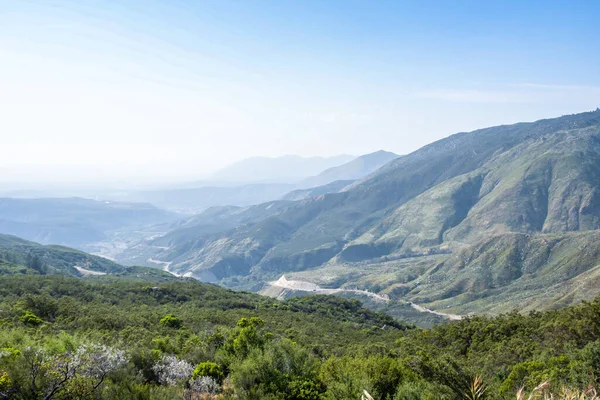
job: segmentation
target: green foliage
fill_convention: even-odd
[[[43,320],[38,317],[30,311],[26,311],[21,317],[19,317],[20,321],[26,325],[35,326],[37,326],[43,323]]]
[[[514,399],[519,387],[530,393],[542,382],[549,380],[548,391],[559,393],[563,387],[588,388],[596,385],[600,361],[600,300],[560,310],[526,315],[511,313],[492,318],[475,317],[436,326],[429,330],[411,328],[395,320],[384,330],[379,325],[389,317],[367,312],[355,301],[316,296],[285,302],[280,302],[247,293],[238,293],[193,281],[165,282],[153,287],[137,280],[86,281],[56,276],[0,276],[0,379],[15,399],[43,398],[54,384],[60,387],[52,398],[149,399],[200,398],[216,391],[225,399],[345,400],[358,398],[365,390],[378,400],[488,399],[493,400]],[[185,327],[172,328],[168,322],[156,324],[167,316],[166,321],[185,321]],[[67,365],[78,366],[76,371],[60,370]],[[60,374],[69,374],[66,382],[57,381]],[[100,368],[103,364],[112,367],[104,373]]]
[[[12,385],[12,382],[8,373],[0,370],[0,393],[7,392],[9,391]]]
[[[222,384],[224,377],[225,377],[221,367],[217,364],[213,362],[207,361],[199,364],[195,367],[192,378],[195,379],[202,376],[208,376],[213,378],[220,384]]]
[[[109,273],[124,273],[127,269],[105,258],[91,255],[81,251],[62,246],[49,245],[45,246],[13,236],[0,234],[0,275],[7,274],[58,274],[72,276],[80,276],[80,273],[73,267],[78,266],[90,270]]]
[[[411,381],[401,384],[398,388],[393,400],[436,400],[449,398],[448,393],[445,393],[444,388],[423,380]]]
[[[267,394],[275,398],[293,400],[317,400],[324,391],[318,380],[318,362],[304,349],[295,343],[288,340],[283,340],[279,342],[271,342],[262,349],[255,346],[242,362],[232,365],[231,370],[232,383],[241,389],[243,399],[260,399]]]
[[[160,323],[161,325],[172,328],[179,329],[182,327],[182,321],[178,318],[171,314],[169,314],[160,319]]]

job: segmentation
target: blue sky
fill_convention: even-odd
[[[6,179],[101,179],[185,179],[198,177],[235,160],[251,156],[360,154],[381,149],[405,153],[449,134],[487,126],[536,119],[589,110],[600,106],[600,2],[594,1],[222,1],[120,1],[0,0],[0,106],[4,111],[0,126],[7,154],[0,161],[0,170]]]

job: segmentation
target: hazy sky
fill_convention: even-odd
[[[314,0],[166,1],[0,0],[0,182],[21,179],[63,180],[125,178],[194,178],[238,159],[252,156],[361,154],[381,149],[405,153],[452,133],[501,124],[591,110],[600,105],[600,3],[596,1],[352,1]]]

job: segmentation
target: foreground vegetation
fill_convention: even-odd
[[[239,293],[192,281],[150,283],[132,278],[101,278],[88,281],[59,276],[17,275],[0,277],[0,398],[13,399],[174,399],[227,398],[250,399],[359,399],[365,390],[375,399],[487,399],[543,398],[555,392],[554,398],[593,399],[600,362],[600,300],[556,311],[523,315],[514,312],[493,318],[475,317],[422,330],[398,322],[387,316],[364,309],[357,301],[321,296],[302,297],[281,302],[248,293]],[[568,388],[580,388],[587,393],[575,392]]]

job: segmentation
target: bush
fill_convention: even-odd
[[[220,366],[213,362],[208,361],[198,364],[194,370],[192,378],[195,379],[201,377],[210,377],[216,380],[220,386],[222,383],[224,378],[224,374]]]
[[[43,323],[43,320],[38,317],[30,311],[26,311],[25,314],[20,317],[20,321],[27,325],[33,326],[37,326]]]
[[[167,314],[160,320],[160,324],[171,328],[179,329],[182,327],[182,323],[180,319],[171,314]]]
[[[0,371],[0,393],[9,391],[12,385],[12,382],[9,376],[6,372]]]

